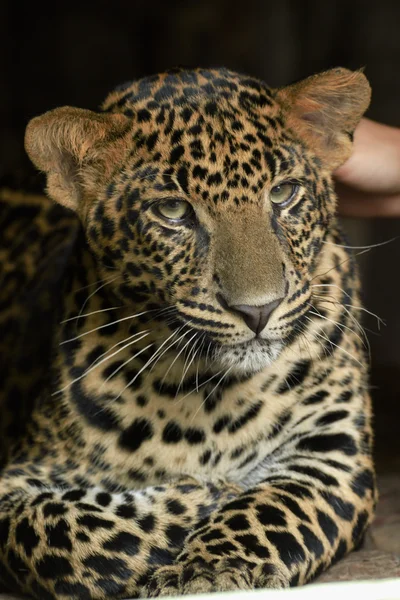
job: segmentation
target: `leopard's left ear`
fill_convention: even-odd
[[[284,109],[287,125],[301,137],[307,144],[324,162],[329,169],[334,170],[350,156],[352,144],[352,135],[357,125],[370,103],[371,89],[367,79],[361,71],[352,71],[342,68],[337,68],[310,77],[297,83],[276,91],[276,97]]]

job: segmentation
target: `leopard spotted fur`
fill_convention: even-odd
[[[57,109],[33,120],[27,129],[26,148],[33,161],[47,176],[47,194],[66,209],[45,198],[2,191],[3,229],[10,243],[4,243],[2,285],[0,290],[3,364],[1,411],[2,434],[0,492],[0,581],[5,589],[26,593],[41,600],[68,598],[95,600],[268,587],[278,588],[304,584],[359,544],[372,518],[375,498],[370,405],[364,344],[358,325],[360,302],[357,269],[336,222],[332,171],[350,155],[352,134],[369,101],[369,87],[363,74],[335,69],[280,90],[272,90],[258,80],[226,70],[175,70],[122,86],[110,95],[99,113],[69,107]]]

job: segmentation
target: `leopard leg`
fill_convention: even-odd
[[[42,600],[63,598],[85,600],[117,599],[135,595],[156,567],[171,563],[181,549],[187,535],[202,518],[237,495],[238,487],[221,484],[202,484],[188,477],[173,483],[120,494],[110,493],[101,488],[81,489],[58,489],[44,477],[16,477],[17,468],[5,473],[0,484],[0,581],[8,590],[25,593]]]
[[[339,445],[331,452],[304,451],[300,454],[293,454],[271,467],[272,475],[214,513],[186,540],[184,550],[177,558],[174,565],[159,568],[142,594],[148,596],[198,593],[257,588],[282,588],[306,583],[356,546],[372,519],[375,500],[374,477],[370,457],[360,455],[352,463],[351,446],[339,444],[342,437],[338,436],[328,441]],[[313,436],[303,439],[304,448],[317,443]]]

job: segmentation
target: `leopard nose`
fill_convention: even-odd
[[[217,298],[222,307],[235,313],[242,317],[246,324],[254,333],[259,334],[266,326],[271,314],[284,298],[279,298],[271,302],[261,306],[249,305],[228,305],[228,304],[221,294],[217,294]]]

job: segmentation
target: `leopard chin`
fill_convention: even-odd
[[[256,374],[269,366],[277,360],[284,346],[283,341],[276,340],[268,341],[255,339],[246,343],[228,347],[220,346],[215,348],[213,357],[216,363],[223,368],[228,369],[232,372],[248,375]]]

